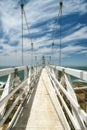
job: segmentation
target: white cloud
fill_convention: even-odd
[[[84,3],[83,5],[83,1],[85,0],[72,0],[74,1],[70,0],[66,0],[68,1],[64,0],[63,5],[63,15],[67,15],[73,13],[74,14],[75,13],[79,13],[81,15],[85,13],[86,13],[87,9],[86,11],[87,6],[87,3]]]
[[[40,37],[34,37],[32,40],[34,44],[34,48],[37,49],[36,54],[39,55],[49,55],[51,52],[51,48],[44,47],[52,44],[53,38],[51,33],[47,33],[47,31],[52,31],[54,27],[54,23],[51,19],[57,16],[58,10],[59,5],[58,0],[35,0],[31,0],[24,6],[27,18],[27,20],[31,29],[30,28],[30,32],[33,36],[33,33],[35,36],[41,34],[42,32],[46,33]],[[1,45],[3,46],[4,50],[4,51],[0,56],[2,56],[4,57],[0,57],[4,63],[3,59],[8,59],[9,63],[13,62],[15,62],[14,63],[17,61],[21,62],[21,58],[20,60],[21,54],[21,44],[22,46],[21,39],[21,10],[20,5],[18,5],[19,0],[13,1],[15,0],[1,0],[0,3],[1,9],[0,7],[0,12],[2,24],[2,28],[4,33],[3,35],[4,35],[1,40]],[[74,1],[66,0],[68,1],[64,0],[63,7],[63,15],[67,15],[66,16],[73,13],[78,13],[81,15],[85,13],[86,11],[86,9],[87,3],[82,4],[83,0],[81,1],[72,0]],[[64,37],[62,41],[62,43],[65,43],[70,42],[73,40],[79,40],[87,38],[87,27],[83,26],[82,28],[80,24],[79,24],[76,26],[71,30],[72,32],[72,34],[68,34],[70,35]],[[84,53],[84,48],[83,46],[79,46],[67,45],[67,47],[63,48],[62,51],[65,55],[62,54],[62,57],[67,56],[68,56],[68,52],[77,52],[82,50]],[[31,49],[31,45],[30,41],[31,40],[26,37],[24,37],[24,50],[29,49]],[[26,62],[27,60],[30,52],[24,52],[25,60]],[[43,22],[43,21],[49,21],[43,26],[45,27],[39,26],[36,25],[39,24]],[[24,21],[24,34],[26,35],[28,34],[26,26]],[[58,45],[59,45],[59,40],[57,37],[55,40],[55,44]],[[10,46],[16,43],[17,41],[19,45],[15,46]],[[79,28],[80,26],[81,28],[78,30],[74,32],[73,31],[77,28]],[[4,53],[5,55],[5,53],[10,55],[6,57],[4,56],[3,55]],[[55,48],[55,52],[59,51],[57,50],[59,49]],[[7,35],[8,37],[8,42],[6,39]],[[15,51],[17,51],[16,55],[15,52]],[[17,56],[17,59],[16,60],[15,59]],[[15,61],[13,61],[13,58]]]
[[[63,48],[62,51],[64,53],[74,53],[82,50],[86,48],[82,46],[79,46],[75,45],[77,46],[69,45],[68,46]]]
[[[10,31],[13,30],[19,30],[21,24],[20,9],[15,9],[16,5],[16,2],[13,0],[2,0],[4,1],[0,1],[1,7],[0,12],[1,10],[1,19],[4,33],[5,33],[9,35]]]
[[[69,35],[62,39],[64,40],[61,42],[65,42],[63,43],[68,42],[73,40],[77,40],[86,39],[87,37],[87,27],[82,27],[82,28],[74,32],[71,32],[73,33]]]
[[[80,54],[86,54],[87,56],[87,49],[86,50],[82,50],[82,51],[78,53]]]

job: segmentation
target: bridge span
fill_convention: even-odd
[[[36,67],[30,68],[23,66],[24,67],[19,67],[0,70],[0,77],[3,76],[8,75],[7,77],[7,81],[5,85],[5,87],[0,90],[1,95],[0,100],[0,130],[86,130],[87,128],[87,105],[85,100],[86,100],[87,92],[87,87],[81,86],[80,87],[76,86],[76,87],[72,84],[71,80],[71,76],[73,76],[85,81],[87,81],[87,72],[85,71],[68,68],[57,66],[47,66],[44,68],[40,67]],[[80,92],[81,90],[80,96],[81,96],[85,98],[84,100],[85,104],[84,105],[84,109],[79,103],[78,92]],[[82,92],[84,89],[84,94],[82,95]]]
[[[35,89],[34,88],[31,92],[31,96],[24,104],[24,108],[22,113],[16,124],[13,126],[12,130],[64,130],[63,124],[62,123],[55,110],[55,108],[50,97],[49,89],[51,89],[51,85],[46,69],[43,69],[41,75],[40,80],[39,78],[39,82]]]

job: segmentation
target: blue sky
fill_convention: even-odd
[[[31,53],[32,55],[31,48],[31,42],[30,38],[31,36],[32,37],[32,41],[34,44],[34,57],[37,56],[37,60],[40,64],[41,60],[41,58],[44,54],[47,62],[49,62],[49,58],[52,54],[52,47],[53,37],[55,29],[56,18],[59,10],[59,0],[24,0],[24,8],[26,13],[28,24],[30,28],[30,36],[29,36],[26,26],[25,21],[24,22],[24,65],[28,65],[31,64]],[[62,25],[62,43],[61,47],[62,57],[62,66],[66,66],[64,65],[71,66],[69,65],[76,66],[87,66],[87,1],[85,0],[63,0],[63,4]],[[20,0],[0,0],[0,66],[7,65],[21,65],[21,50],[22,46],[21,39],[21,15]],[[59,65],[59,53],[60,35],[59,33],[60,27],[59,23],[60,17],[58,21],[57,32],[54,44],[54,56],[53,54],[54,59],[53,62],[57,65]]]

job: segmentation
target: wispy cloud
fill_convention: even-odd
[[[65,42],[65,43],[73,40],[77,40],[86,39],[87,37],[87,27],[83,26],[85,27],[82,27],[82,28],[75,31],[74,33],[73,29],[71,34],[68,34],[68,37],[67,35],[64,39],[63,37],[63,42]],[[76,28],[77,28],[77,27],[76,26]]]
[[[34,44],[35,55],[39,55],[40,57],[44,55],[49,57],[52,53],[52,49],[53,35],[56,19],[57,13],[58,15],[59,4],[58,0],[49,0],[45,1],[39,0],[31,0],[26,2],[24,6],[27,18],[28,24],[30,27],[30,32],[31,36],[29,36],[26,26],[25,21],[24,22],[24,53],[25,63],[28,64],[31,59],[31,42],[30,37],[32,37],[32,41]],[[87,40],[87,24],[86,20],[80,19],[86,16],[87,12],[86,7],[87,9],[87,2],[83,0],[77,0],[79,1],[73,0],[74,1],[67,0],[63,0],[63,14],[62,35],[62,58],[66,57],[66,58],[71,56],[75,54],[79,54],[80,55],[86,54],[87,51],[87,44],[86,46]],[[7,63],[10,64],[21,64],[21,52],[22,48],[21,33],[21,11],[20,4],[19,0],[13,1],[15,0],[1,0],[0,3],[0,22],[1,26],[0,39],[0,56],[1,64]],[[59,25],[58,25],[56,38],[55,39],[54,54],[55,58],[57,57],[58,59],[58,54],[56,57],[56,54],[59,50],[60,38],[59,29]],[[82,40],[84,40],[84,44],[80,42],[82,42]],[[86,55],[85,56],[84,58],[87,58]],[[8,62],[4,62],[5,61],[6,61]]]

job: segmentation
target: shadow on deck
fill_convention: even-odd
[[[64,128],[57,114],[50,98],[49,91],[48,93],[49,87],[47,86],[50,86],[50,81],[48,76],[47,73],[46,69],[43,69],[43,70],[40,77],[38,84],[39,85],[37,85],[33,88],[31,93],[29,97],[27,99],[23,105],[23,107],[24,107],[22,112],[17,122],[16,122],[11,130],[64,130]]]

